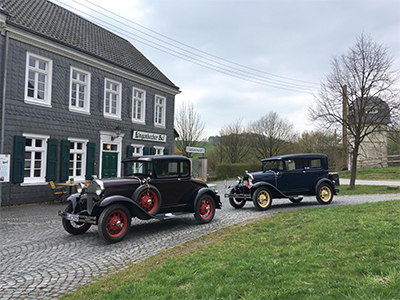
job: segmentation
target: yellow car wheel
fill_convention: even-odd
[[[318,202],[321,204],[328,204],[332,202],[333,198],[333,191],[330,185],[323,183],[318,186],[317,191],[316,197]]]
[[[269,190],[265,188],[261,187],[257,189],[253,195],[253,202],[255,207],[259,210],[265,210],[269,209],[272,203],[272,196]]]

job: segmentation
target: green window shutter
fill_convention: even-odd
[[[143,155],[149,155],[149,150],[150,152],[149,147],[144,147],[143,150]]]
[[[87,147],[86,174],[86,180],[90,180],[94,174],[95,160],[95,143],[91,142],[89,142],[87,143]]]
[[[14,136],[14,140],[13,159],[13,171],[12,182],[15,183],[22,183],[24,180],[24,175],[25,153],[25,148],[26,138],[23,136]]]
[[[46,181],[56,181],[57,179],[57,170],[58,162],[57,158],[58,154],[58,140],[56,139],[48,139],[47,144],[47,154],[46,175]]]
[[[150,147],[150,155],[155,155],[156,153],[156,149],[152,147],[151,149]]]
[[[62,139],[61,144],[60,173],[60,181],[67,181],[69,176],[69,170],[70,150],[70,141],[68,140],[63,140]]]
[[[127,157],[132,157],[133,155],[133,146],[127,146]]]
[[[169,155],[169,149],[165,148],[164,147],[163,154],[165,155]]]

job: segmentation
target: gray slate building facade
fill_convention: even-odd
[[[2,206],[51,200],[52,194],[48,181],[65,182],[73,178],[75,182],[82,182],[96,175],[100,178],[114,177],[122,175],[121,162],[125,157],[147,154],[174,154],[174,96],[180,92],[178,87],[173,83],[130,43],[122,38],[47,0],[0,0],[0,54],[2,93],[0,109],[5,112],[0,124],[4,133],[3,144],[3,154],[11,154],[11,167],[10,182],[2,184]]]

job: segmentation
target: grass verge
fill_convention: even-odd
[[[345,195],[352,195],[373,194],[395,194],[400,193],[400,188],[398,189],[390,189],[386,186],[361,185],[356,185],[355,189],[351,190],[350,188],[349,190],[349,185],[341,185],[340,187],[340,191],[338,195],[344,196]]]
[[[398,167],[386,167],[384,168],[362,168],[364,169],[358,168],[357,170],[357,174],[356,179],[361,180],[400,180],[400,168]],[[349,179],[351,175],[351,171],[347,171],[342,171],[338,172],[340,178],[347,178]]]
[[[125,270],[79,289],[76,293],[65,296],[61,299],[239,299],[398,299],[400,288],[400,200],[351,206],[329,207],[302,210],[286,211],[250,224],[230,227],[154,256]]]

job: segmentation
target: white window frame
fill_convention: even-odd
[[[108,78],[105,78],[104,85],[104,103],[103,101],[104,108],[104,117],[116,119],[121,120],[121,103],[122,87],[122,83],[112,80]],[[110,112],[106,112],[106,106],[107,96],[108,94],[117,96],[116,103],[116,113],[114,114]],[[109,83],[117,86],[117,91],[112,90],[107,88],[107,83]],[[110,101],[110,110],[111,108],[111,99]]]
[[[145,120],[146,102],[146,93],[144,90],[133,87],[132,92],[132,122],[136,123],[145,124]],[[135,112],[135,101],[139,101],[142,103],[141,108],[141,118],[134,117],[134,113],[137,113],[137,108]],[[142,93],[142,98],[136,98],[135,95],[135,91]]]
[[[71,149],[70,147],[70,155],[73,154],[74,158],[72,162],[73,164],[73,173],[71,176],[69,173],[69,178],[73,177],[75,182],[81,182],[85,181],[86,168],[87,150],[87,144],[89,141],[84,139],[68,138],[71,144],[74,143],[82,143],[82,149]],[[80,176],[76,176],[76,166],[77,162],[76,157],[80,153],[82,157],[81,162],[82,163],[81,170],[81,174]],[[68,172],[70,172],[70,164],[68,167]],[[69,163],[71,163],[70,156],[69,158]]]
[[[34,54],[30,52],[27,52],[26,55],[25,85],[24,98],[25,103],[26,103],[48,107],[51,107],[51,102],[52,80],[52,76],[53,60]],[[45,75],[44,88],[44,96],[42,100],[37,97],[38,89],[38,83],[39,85],[38,76],[41,75]],[[28,95],[29,73],[33,72],[35,76],[34,87],[34,96],[32,97]],[[37,61],[43,61],[46,65],[46,71],[39,68],[30,66],[30,58],[34,59]]]
[[[144,145],[135,144],[131,144],[131,145],[133,148],[132,156],[142,156],[143,154]]]
[[[46,181],[45,177],[46,175],[47,152],[47,142],[50,137],[50,136],[41,135],[33,134],[23,134],[24,137],[28,139],[32,139],[36,140],[38,139],[42,140],[42,146],[39,148],[32,146],[29,147],[25,145],[25,153],[28,152],[40,152],[42,153],[41,160],[40,173],[40,177],[28,176],[30,177],[25,177],[25,157],[24,160],[24,183],[22,184],[28,184],[45,183]],[[31,159],[30,169],[31,171],[31,176],[35,169],[34,164],[35,166],[35,160]]]
[[[163,152],[165,148],[166,147],[154,146],[155,151],[155,155],[164,155],[164,152]]]
[[[91,84],[91,73],[71,66],[70,71],[70,82],[69,105],[69,110],[75,112],[90,114],[90,98],[91,88],[90,90]],[[73,84],[77,84],[77,91],[79,91],[79,86],[84,86],[85,88],[84,99],[84,107],[79,107],[78,102],[79,104],[79,92],[76,92],[76,97],[77,105],[72,105],[72,102]],[[86,80],[82,81],[78,79],[74,79],[73,76],[74,71],[76,73],[84,75]]]
[[[143,154],[144,145],[135,144],[131,144],[131,145],[133,148],[132,156],[142,156]],[[138,166],[140,165],[139,163],[135,162],[134,165],[135,171],[136,173],[140,173],[140,170]]]
[[[162,127],[165,128],[165,124],[166,108],[166,98],[162,96],[158,95],[155,95],[154,106],[154,125],[158,127]],[[158,99],[163,100],[163,105],[157,103]],[[157,120],[160,118],[160,107],[161,109],[161,120]]]

